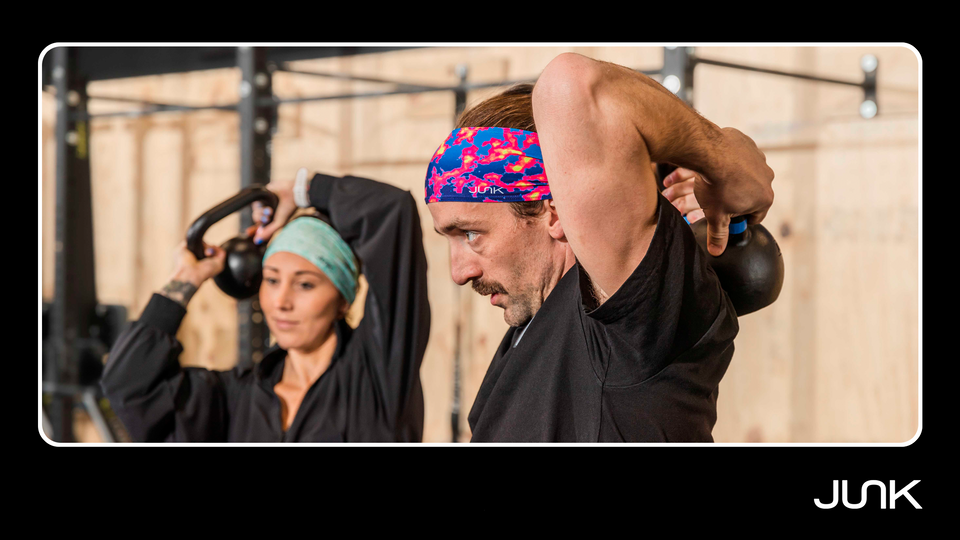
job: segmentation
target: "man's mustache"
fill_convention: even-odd
[[[499,283],[493,282],[483,282],[475,280],[472,283],[472,288],[479,294],[484,296],[494,294],[506,294],[506,290]]]

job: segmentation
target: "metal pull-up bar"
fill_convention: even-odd
[[[860,107],[860,115],[868,119],[877,115],[878,109],[876,97],[878,59],[870,53],[861,59],[861,67],[864,76],[862,81],[845,80],[734,63],[701,57],[693,53],[693,48],[675,47],[665,47],[664,52],[664,67],[652,70],[634,70],[649,76],[662,75],[662,84],[688,102],[692,103],[693,71],[697,65],[707,65],[801,79],[811,81],[857,87],[863,89],[864,97]],[[257,96],[256,107],[275,107],[279,105],[331,100],[356,99],[433,92],[450,92],[459,93],[488,88],[509,86],[515,84],[536,82],[536,77],[488,82],[469,83],[462,77],[457,85],[439,86],[431,84],[392,80],[335,72],[308,71],[290,68],[287,64],[270,63],[266,68],[268,73],[281,72],[310,76],[371,83],[392,84],[396,87],[389,90],[291,98],[279,98],[273,95]],[[82,113],[78,119],[127,116],[132,117],[162,112],[190,112],[204,110],[236,111],[239,104],[199,106],[153,102],[128,98],[90,95],[88,99],[135,103],[145,106],[145,110],[104,113],[92,115]]]
[[[860,115],[866,119],[874,118],[879,111],[877,101],[877,81],[878,59],[872,54],[864,55],[861,59],[860,66],[863,73],[863,80],[859,82],[766,68],[704,58],[695,55],[693,48],[683,47],[665,47],[664,52],[663,84],[667,88],[692,105],[693,73],[695,67],[699,65],[709,65],[801,79],[809,81],[858,87],[862,89],[864,97],[859,108]]]

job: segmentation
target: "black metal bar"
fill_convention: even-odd
[[[418,89],[427,91],[438,90],[437,86],[388,80],[384,79],[331,72],[320,72],[296,70],[281,66],[276,68],[276,71],[280,71],[288,73],[307,75],[344,80],[366,82],[389,84],[395,85],[399,88],[412,89]]]
[[[100,385],[80,384],[62,384],[50,381],[44,381],[42,385],[42,393],[51,401],[68,398],[75,404],[84,408],[93,422],[103,442],[115,442],[122,441],[129,442],[130,439],[126,429],[115,415],[109,405],[105,403]],[[52,424],[44,406],[43,412],[48,424]]]
[[[460,382],[461,376],[461,330],[463,313],[462,309],[458,309],[456,323],[454,351],[453,396],[451,407],[451,442],[458,442],[460,437],[461,386]],[[467,87],[468,67],[464,64],[459,64],[456,69],[460,82],[459,86],[455,93],[455,100],[454,123],[456,123],[465,110],[467,102]],[[461,300],[458,305],[463,302],[461,292],[458,287],[454,290]]]
[[[803,74],[763,68],[701,58],[691,54],[691,62],[696,65],[703,64],[745,70],[750,71],[791,77],[814,81],[832,83],[860,87],[864,87],[864,83],[815,76]]]
[[[103,47],[99,46],[84,46],[81,53],[79,69],[91,80],[99,80],[204,70],[231,68],[236,67],[237,47],[131,46]],[[337,47],[327,46],[299,47],[279,46],[266,48],[268,59],[277,62],[348,56],[404,50],[418,47]],[[49,52],[42,60],[42,84],[50,83],[51,60]]]
[[[77,69],[78,49],[61,47],[54,50],[54,80],[57,92],[56,153],[56,254],[54,299],[51,318],[53,350],[43,380],[66,384],[76,384],[79,379],[79,365],[82,353],[82,342],[89,340],[96,304],[89,155],[89,130],[87,121],[72,119],[71,112],[85,112],[87,104],[86,83]],[[67,396],[54,396],[49,411],[56,441],[71,442],[75,440],[72,427],[73,398]]]
[[[878,61],[876,57],[872,55],[865,55],[861,60],[861,67],[864,73],[863,90],[864,88],[864,100],[861,104],[860,111],[861,116],[865,118],[872,118],[879,113],[879,106],[877,98],[877,83]]]
[[[180,104],[162,103],[145,100],[141,99],[116,96],[88,96],[88,100],[101,101],[110,101],[139,104],[143,106],[160,107],[196,107],[194,106]]]
[[[460,381],[461,377],[461,324],[462,310],[459,310],[455,323],[455,345],[453,383],[453,397],[451,405],[451,442],[459,442],[460,436],[461,387]],[[455,290],[459,297],[461,291]]]
[[[463,82],[455,86],[439,86],[411,85],[407,88],[400,88],[392,90],[361,93],[352,93],[310,97],[294,98],[261,98],[257,105],[265,105],[269,103],[278,104],[288,104],[315,101],[347,99],[378,97],[393,95],[411,94],[443,91],[464,92],[477,89],[496,87],[505,87],[520,83],[535,83],[538,78],[526,78],[520,79],[481,83],[472,83],[468,84]],[[661,74],[662,70],[634,70],[647,75],[654,75]],[[382,81],[398,84],[407,84],[391,81]]]
[[[467,94],[466,82],[468,74],[468,67],[464,64],[460,64],[456,68],[460,83],[457,89],[455,91],[455,110],[454,119],[455,123],[457,120],[464,111],[466,106]]]
[[[87,120],[95,118],[118,117],[138,117],[163,112],[192,112],[206,110],[213,110],[236,111],[239,106],[235,104],[230,105],[208,106],[194,106],[160,105],[151,109],[136,111],[120,111],[108,113],[91,114],[87,113],[76,113],[70,117],[77,120]]]
[[[105,113],[94,115],[88,115],[88,117],[115,116],[136,116],[158,112],[177,111],[222,110],[236,110],[238,104],[216,105],[191,105],[168,103],[160,103],[134,98],[130,98],[115,96],[88,96],[88,100],[107,101],[136,104],[147,108],[146,110],[134,111],[119,111],[112,113]]]
[[[355,93],[310,97],[281,99],[277,98],[269,101],[279,104],[301,103],[301,102],[358,98],[377,97],[392,95],[410,94],[431,92],[438,91],[467,91],[475,89],[504,86],[525,82],[535,82],[536,79],[524,79],[520,80],[505,81],[490,83],[482,83],[443,87],[437,87],[430,89],[398,89],[394,90],[364,93]],[[268,101],[264,99],[260,103],[265,103]]]
[[[276,107],[272,99],[272,78],[267,66],[267,56],[264,48],[240,47],[236,56],[242,73],[241,92],[241,101],[238,105],[240,124],[241,189],[257,184],[268,184],[270,176],[271,133],[276,125]],[[256,296],[252,299],[238,301],[239,343],[238,367],[248,367],[259,362],[269,344],[269,332]],[[253,224],[252,209],[241,210],[241,235]]]
[[[664,47],[664,65],[661,71],[663,78],[662,84],[689,105],[693,107],[694,68],[692,48],[686,47]]]
[[[353,93],[311,97],[282,99],[274,97],[261,96],[257,101],[258,106],[267,107],[273,105],[318,101],[387,96],[392,95],[422,93],[438,91],[466,91],[477,89],[512,85],[527,82],[535,83],[536,79],[523,79],[486,83],[478,83],[460,86],[436,87],[382,80],[372,80],[368,78],[346,76],[341,78],[377,82],[392,83],[400,86],[396,90],[364,93]],[[112,117],[138,117],[163,112],[189,112],[211,110],[238,111],[238,104],[195,106],[155,103],[132,99],[96,96],[88,99],[99,99],[137,103],[150,107],[146,110],[130,111],[119,111],[99,114],[75,113],[71,118],[79,120]],[[635,70],[649,76],[661,74],[663,70]],[[277,71],[323,75],[318,73],[285,70],[277,68]]]
[[[108,443],[117,442],[115,437],[100,407],[98,398],[100,392],[98,387],[93,389],[88,389],[82,393],[81,401],[89,417],[93,423],[102,441]]]

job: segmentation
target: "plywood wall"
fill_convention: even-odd
[[[781,244],[787,274],[780,300],[770,308],[741,318],[734,359],[721,385],[715,440],[722,442],[901,442],[911,439],[918,427],[918,84],[919,58],[906,47],[722,47],[696,49],[701,57],[853,80],[860,79],[859,58],[867,51],[879,57],[879,116],[867,121],[857,115],[862,94],[856,89],[702,65],[695,73],[694,106],[718,125],[736,127],[756,140],[775,171],[776,200],[764,223]],[[501,311],[450,279],[447,241],[432,233],[431,217],[420,197],[427,161],[453,125],[454,95],[444,92],[282,105],[273,142],[272,175],[290,179],[299,167],[374,178],[410,190],[420,203],[433,323],[422,372],[426,409],[425,442],[451,441],[450,413],[454,391],[454,356],[460,351],[461,440],[470,440],[466,417],[493,354],[506,328]],[[238,119],[235,113],[208,111],[96,120],[91,125],[91,157],[98,294],[101,302],[126,304],[135,318],[173,270],[172,254],[193,218],[239,189]],[[435,48],[295,62],[294,69],[338,72],[425,84],[456,85],[456,65],[466,64],[471,82],[534,78],[559,52],[572,51],[639,69],[659,69],[663,53],[660,47],[550,47]],[[225,370],[237,361],[235,302],[208,283],[197,293],[178,337],[186,347],[181,363]],[[230,104],[238,100],[239,71],[229,69],[91,83],[88,93],[192,104]],[[41,206],[42,296],[53,297],[54,100],[44,95]],[[276,95],[290,97],[366,92],[388,89],[383,85],[276,72],[273,83]],[[238,218],[215,225],[206,237],[220,242],[237,233]],[[129,107],[101,102],[90,105],[93,113]],[[467,100],[474,104],[498,89],[471,91]]]

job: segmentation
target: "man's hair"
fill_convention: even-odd
[[[485,100],[461,114],[455,125],[456,129],[467,127],[499,127],[536,132],[532,104],[532,93],[534,85],[530,83],[522,83],[513,86],[501,93]],[[547,209],[542,199],[535,201],[510,202],[511,208],[518,218],[530,220],[539,216]]]

